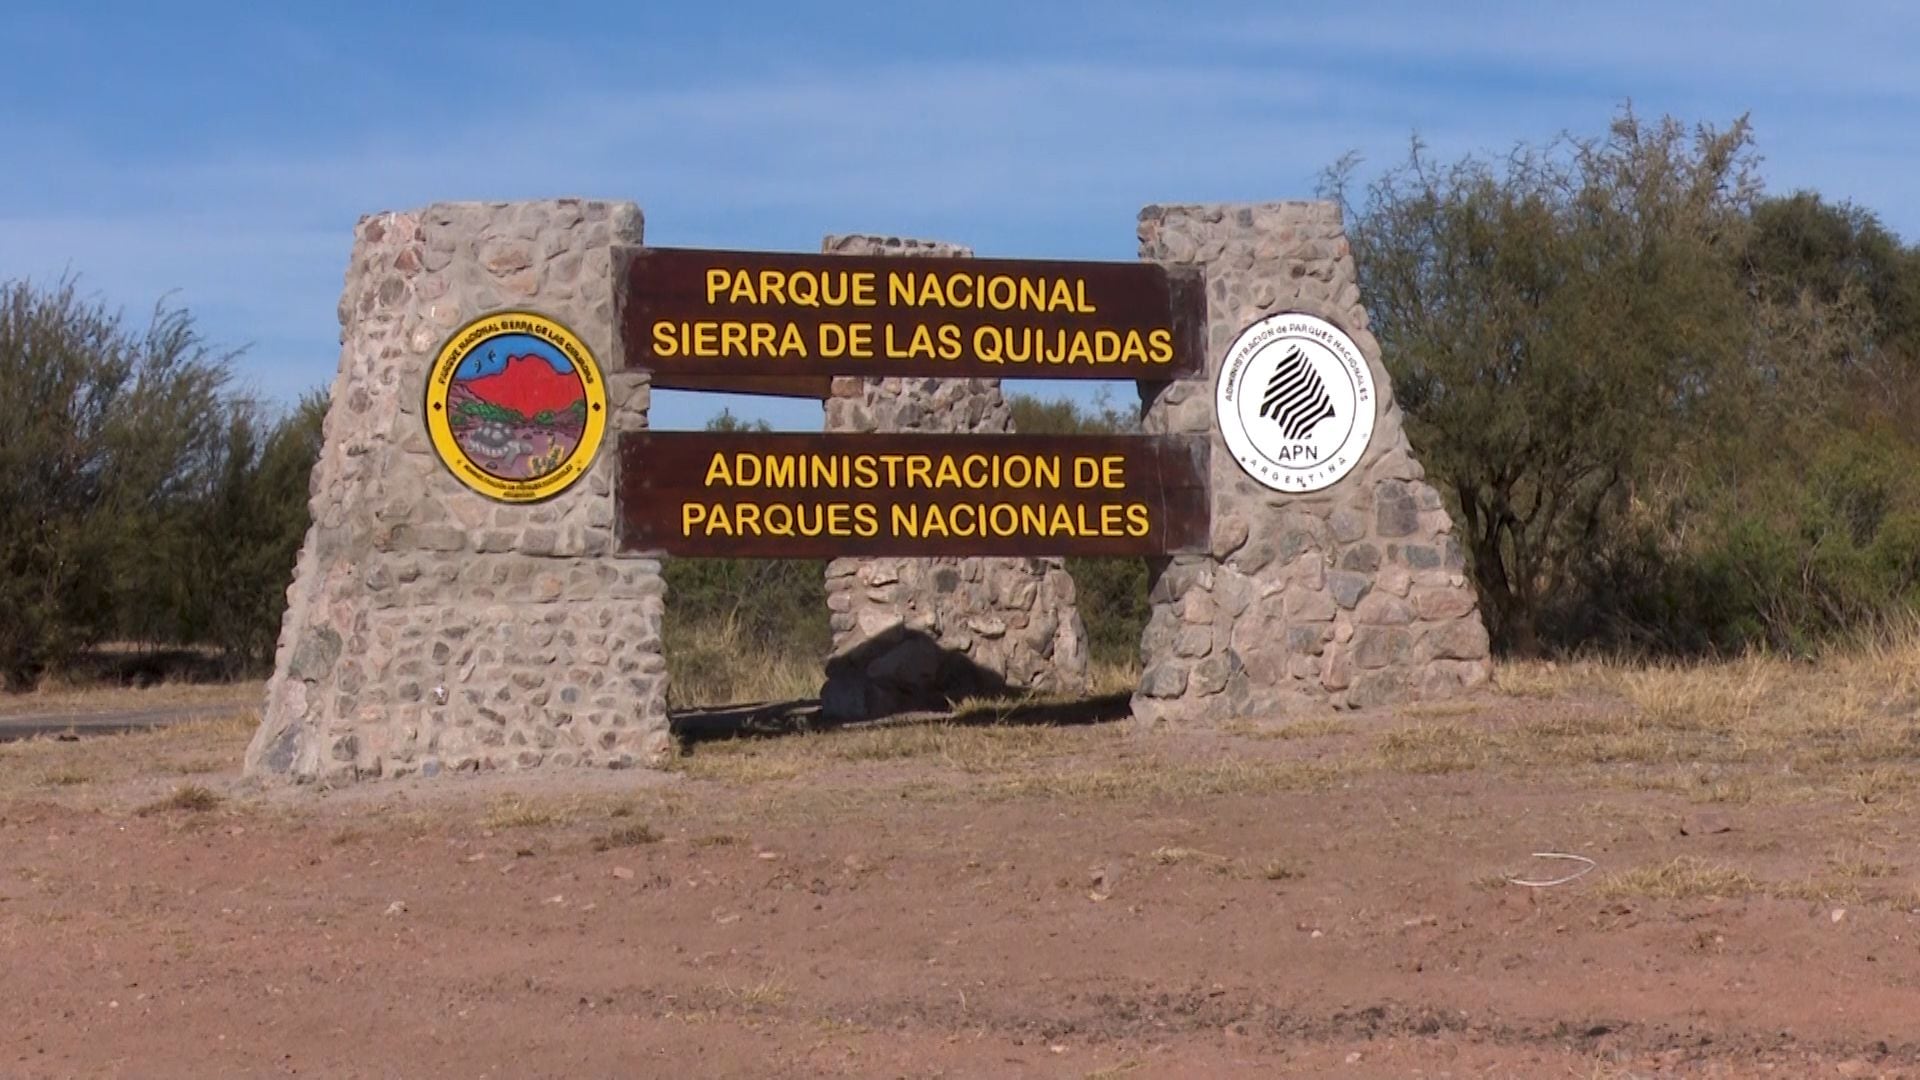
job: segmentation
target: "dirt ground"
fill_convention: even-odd
[[[254,789],[236,774],[252,716],[180,724],[158,732],[0,745],[0,1074],[8,1077],[1255,1076],[1429,1077],[1920,1076],[1920,664],[1886,655],[1820,668],[1759,661],[1691,671],[1509,668],[1500,691],[1474,703],[1195,731],[1018,725],[988,711],[945,723],[693,743],[670,771],[447,778],[323,790]]]

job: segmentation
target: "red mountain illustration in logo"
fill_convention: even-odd
[[[558,372],[543,358],[532,355],[510,357],[501,372],[465,381],[463,385],[477,397],[492,404],[512,409],[529,418],[543,412],[561,412],[584,398],[584,389],[575,374]]]

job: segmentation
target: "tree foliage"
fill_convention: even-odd
[[[161,306],[142,330],[84,296],[70,279],[48,289],[24,281],[0,286],[0,685],[24,687],[86,647],[117,636],[153,642],[215,644],[238,667],[269,653],[287,577],[306,519],[307,476],[316,452],[318,404],[311,401],[287,421],[276,421],[230,394],[230,355],[211,348],[186,312]]]
[[[1878,463],[1912,460],[1914,355],[1920,340],[1920,263],[1867,213],[1805,194],[1763,199],[1745,119],[1723,129],[1644,121],[1626,109],[1601,137],[1518,147],[1504,159],[1437,163],[1417,141],[1406,161],[1357,191],[1352,160],[1330,170],[1327,188],[1345,205],[1364,295],[1417,450],[1451,501],[1495,641],[1513,651],[1599,643],[1673,650],[1736,648],[1761,639],[1796,648],[1911,602],[1909,533],[1915,491]]]

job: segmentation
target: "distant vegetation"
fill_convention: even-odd
[[[71,280],[47,289],[24,282],[0,283],[0,687],[25,688],[95,645],[114,640],[204,647],[227,671],[256,670],[271,657],[292,562],[307,523],[307,479],[318,450],[323,403],[314,397],[281,416],[232,391],[228,355],[210,349],[185,311],[161,308],[140,328],[82,296]]]
[[[1807,192],[1765,196],[1745,120],[1718,131],[1620,114],[1604,134],[1441,163],[1417,142],[1406,160],[1363,186],[1352,161],[1329,170],[1325,190],[1344,205],[1367,306],[1419,457],[1448,501],[1497,646],[1516,654],[1600,651],[1658,655],[1736,653],[1756,646],[1797,655],[1912,620],[1920,603],[1920,252],[1887,231],[1870,211]],[[191,648],[230,672],[258,672],[270,661],[293,562],[307,524],[308,476],[319,449],[324,400],[315,395],[282,413],[235,391],[230,356],[208,346],[187,312],[161,307],[145,325],[132,325],[65,283],[0,282],[0,685],[25,688],[107,641]],[[667,648],[680,702],[779,695],[811,683],[830,641],[819,561],[670,560]],[[1147,613],[1144,561],[1069,559],[1096,661],[1129,662]],[[1017,430],[1032,433],[1128,431],[1137,414],[1130,396],[1091,408],[1013,396]]]
[[[1344,203],[1365,299],[1419,456],[1449,499],[1496,644],[1519,654],[1587,648],[1662,653],[1735,652],[1757,644],[1797,653],[1912,617],[1920,600],[1920,252],[1894,238],[1869,211],[1806,192],[1763,198],[1745,119],[1723,130],[1643,121],[1627,110],[1600,137],[1518,147],[1503,158],[1436,162],[1417,142],[1406,162],[1359,190],[1349,161],[1329,173],[1329,191]]]

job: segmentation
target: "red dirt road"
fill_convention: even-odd
[[[607,775],[374,784],[343,793],[252,792],[229,774],[195,778],[226,797],[213,809],[134,812],[181,780],[163,771],[74,782],[105,753],[144,753],[140,735],[0,757],[0,767],[67,779],[14,787],[0,799],[0,1068],[5,1077],[834,1076],[1920,1076],[1920,905],[1911,840],[1917,815],[1904,799],[1778,793],[1718,802],[1586,770],[1461,768],[1430,775],[1382,766],[1366,750],[1399,720],[1382,715],[1313,739],[1143,735],[1116,728],[955,737],[936,752],[818,735],[722,755],[695,750],[687,776]],[[1579,852],[1600,864],[1586,879],[1548,890],[1506,885],[1503,876],[1561,871],[1525,857],[1546,850]],[[1210,772],[1222,761],[1266,763],[1265,773]],[[239,749],[231,731],[188,754]]]

